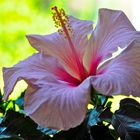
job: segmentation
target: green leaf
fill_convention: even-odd
[[[112,124],[120,136],[122,140],[139,140],[140,138],[140,106],[138,102],[132,99],[133,100],[129,99],[125,99],[120,102],[120,109],[116,111],[114,115],[113,116],[112,120]]]
[[[67,131],[62,131],[54,135],[53,140],[91,140],[90,137],[89,128],[87,126],[87,120],[85,120],[82,124],[74,128],[72,128]]]
[[[107,108],[111,108],[112,102],[113,101],[108,101],[110,102],[107,102],[106,106]]]
[[[131,98],[126,98],[120,101],[120,109],[123,105],[132,104],[130,105],[140,106],[140,103],[135,100]]]
[[[1,89],[0,92],[0,113],[4,114],[5,113],[5,109],[3,103]]]
[[[2,94],[0,89],[0,105],[2,102]]]
[[[92,127],[91,128],[91,134],[93,138],[93,140],[115,140],[112,136],[108,127],[106,126],[100,125],[96,125]]]
[[[115,129],[116,129],[122,140],[139,140],[140,138],[140,122],[138,122],[128,117],[121,115],[115,115],[113,118],[113,123],[112,123]]]
[[[0,140],[25,140],[23,138],[16,136],[8,134],[3,134],[1,135],[0,136]]]
[[[100,106],[104,107],[108,100],[108,98],[114,98],[111,96],[106,96],[102,95],[92,87],[91,90],[91,104],[95,106],[95,107]]]
[[[101,121],[99,117],[101,113],[100,110],[99,110],[96,108],[95,108],[90,112],[89,117],[88,124],[89,126],[93,126],[97,124],[97,123]]]
[[[25,91],[21,93],[20,97],[16,100],[14,102],[18,105],[20,113],[21,112],[25,112],[23,111],[24,109],[24,97]]]
[[[125,115],[123,116],[129,117],[133,119],[134,119],[138,120],[140,117],[140,106],[136,106],[131,104],[126,104],[122,106],[121,107],[117,112],[116,110],[116,114]]]
[[[37,129],[46,135],[53,135],[59,132],[58,130],[48,128],[44,128],[40,126],[38,126]]]
[[[108,98],[107,96],[99,95],[98,94],[98,99],[99,105],[100,105],[104,106]]]
[[[1,124],[1,127],[6,127],[6,129],[1,133],[4,134],[10,134],[18,136],[20,135],[21,138],[28,139],[33,139],[37,138],[41,140],[45,138],[47,140],[51,139],[50,138],[50,137],[46,135],[46,137],[41,131],[37,130],[37,126],[39,126],[34,122],[28,117],[27,117],[23,114],[16,112],[12,110],[8,110]]]
[[[113,129],[110,129],[110,133],[115,140],[118,140],[119,136],[115,129],[111,128]]]
[[[99,116],[100,120],[105,121],[110,123],[111,122],[113,113],[111,112],[109,107],[107,107]]]

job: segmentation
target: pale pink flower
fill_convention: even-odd
[[[25,60],[20,62],[13,67],[3,69],[4,84],[5,84],[4,90],[5,92],[4,99],[7,99],[18,80],[24,79],[29,84],[24,98],[24,107],[26,114],[30,116],[34,121],[43,126],[58,129],[65,130],[77,126],[84,120],[87,109],[87,105],[90,99],[90,90],[91,86],[102,94],[105,95],[114,95],[119,94],[140,96],[140,34],[135,29],[122,11],[118,11],[105,9],[99,9],[99,19],[96,27],[93,31],[92,21],[80,20],[70,16],[68,21],[62,23],[59,18],[62,16],[60,11],[54,7],[55,13],[54,18],[56,22],[60,22],[63,30],[61,35],[60,31],[49,35],[28,35],[27,37],[32,47],[34,47],[38,52]],[[99,64],[111,56],[112,53],[117,50],[117,47],[126,48],[122,53],[115,58],[106,62],[103,65],[99,66]],[[67,19],[64,13],[64,20]],[[56,19],[56,15],[59,17]]]

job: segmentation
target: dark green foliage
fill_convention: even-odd
[[[101,113],[100,110],[99,110],[96,108],[95,108],[90,112],[88,124],[91,126],[93,126],[97,124],[97,123],[101,121],[99,117]]]
[[[59,132],[60,131],[56,130],[48,128],[44,128],[40,126],[38,126],[37,129],[46,135],[53,135]]]
[[[12,110],[8,110],[5,115],[5,116],[2,121],[0,126],[1,128],[1,135],[6,136],[4,135],[8,136],[12,137],[12,138],[16,136],[18,137],[19,136],[24,139],[30,139],[41,138],[46,137],[44,138],[49,138],[49,136],[45,136],[41,131],[37,130],[37,124],[32,121],[29,117],[27,117],[23,114],[16,112]]]
[[[111,103],[113,102],[107,102],[109,97],[106,97],[99,94],[95,94],[92,98],[93,98],[92,101],[92,105],[93,103],[94,107],[91,111],[90,109],[89,117],[89,121],[88,122],[89,126],[93,126],[103,121],[110,122],[110,121],[112,117],[112,112],[110,111]]]
[[[48,128],[42,128],[42,127],[37,125],[37,124],[24,114],[23,105],[24,101],[23,99],[24,95],[24,91],[18,99],[13,101],[11,100],[4,102],[2,100],[2,96],[0,93],[0,113],[3,114],[0,118],[0,140],[116,140],[121,137],[121,140],[139,140],[140,138],[140,104],[136,101],[134,99],[128,98],[124,99],[120,101],[120,108],[114,113],[110,110],[112,102],[107,99],[113,97],[106,97],[94,92],[94,94],[92,94],[91,102],[90,102],[94,107],[93,109],[89,109],[83,123],[78,126],[67,131],[61,131],[55,130]],[[18,106],[19,110],[17,112],[16,106]],[[113,126],[114,127],[109,127],[109,126]]]
[[[136,101],[134,99],[130,99],[129,98],[122,100],[120,103],[120,109],[115,112],[112,119],[112,123],[114,127],[117,131],[122,140],[139,140],[140,138],[140,104]]]
[[[20,97],[16,100],[15,99],[15,104],[17,104],[18,105],[20,110],[23,110],[23,106],[24,102],[23,98],[24,98],[25,91],[23,92],[22,92]]]
[[[101,125],[96,125],[92,127],[91,128],[91,132],[92,136],[94,139],[95,140],[115,140],[111,134],[109,128],[107,126]]]
[[[83,123],[75,128],[73,128],[67,131],[62,131],[58,133],[55,135],[54,136],[53,140],[90,140],[90,131],[87,125],[87,121],[86,119]]]

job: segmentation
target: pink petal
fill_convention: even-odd
[[[44,55],[40,54],[35,54],[30,57],[23,61],[22,61],[13,67],[9,68],[3,68],[3,73],[4,85],[4,93],[5,91],[4,99],[7,99],[8,97],[11,93],[12,92],[15,85],[19,80],[23,79],[29,84],[33,86],[37,86],[39,87],[44,83],[41,81],[43,78],[47,78],[48,81],[51,81],[56,78],[56,77],[53,72],[56,70],[54,69],[60,68],[62,69],[59,64],[56,60],[56,59],[49,56]]]
[[[72,16],[69,16],[70,26],[71,24],[73,31],[74,29],[74,32],[76,35],[78,30],[78,34],[82,34],[84,36],[85,34],[85,36],[91,33],[93,29],[93,22],[88,20],[81,20],[76,18]]]
[[[32,47],[33,47],[40,52],[46,54],[52,55],[58,57],[60,54],[60,52],[59,52],[61,48],[61,46],[65,46],[65,43],[68,43],[59,35],[60,34],[56,32],[56,33],[51,34],[47,35],[27,35],[27,38]]]
[[[54,55],[57,57],[61,57],[59,56],[58,56],[60,52],[58,51],[61,51],[61,55],[64,52],[66,53],[66,50],[68,50],[68,43],[64,36],[59,34],[58,32],[55,33],[47,35],[27,35],[27,38],[32,46],[39,51],[47,54]],[[93,22],[91,21],[84,20],[80,20],[71,16],[69,17],[70,25],[73,29],[72,33],[74,36],[73,38],[72,36],[73,44],[74,42],[76,48],[79,48],[79,51],[85,47],[84,43],[82,46],[81,40],[83,43],[83,38],[86,39],[87,39],[87,35],[93,31]],[[63,51],[64,49],[65,51]]]
[[[72,16],[69,16],[70,25],[72,26],[73,32],[72,31],[73,36],[72,39],[75,46],[75,48],[77,52],[79,54],[79,58],[80,56],[82,61],[83,58],[83,54],[84,56],[85,49],[89,44],[89,42],[88,35],[92,33],[93,29],[93,22],[88,20],[81,20],[76,18]]]
[[[60,63],[67,69],[69,73],[73,75],[77,78],[79,78],[79,67],[77,66],[77,62],[74,55],[73,51],[74,51],[70,46],[67,39],[62,35],[60,35],[57,33],[53,33],[53,34],[41,36],[42,35],[27,35],[27,37],[31,45],[40,52],[46,54],[48,54],[59,59]],[[76,54],[82,66],[83,64],[83,57],[85,49],[86,48],[88,44],[88,40],[87,35],[93,30],[92,27],[92,23],[91,21],[81,20],[75,19],[77,18],[70,17],[70,25],[72,26],[73,30],[73,31],[71,34],[71,39],[73,43]]]
[[[89,47],[87,49],[85,54],[86,59],[86,63],[87,67],[90,67],[90,70],[88,71],[92,71],[92,68],[94,64],[98,60],[102,61],[106,59],[111,56],[112,53],[117,50],[118,46],[122,48],[127,46],[130,42],[136,38],[138,33],[137,33],[135,29],[126,16],[122,11],[113,10],[105,9],[100,9],[99,12],[99,19],[96,27],[91,37],[90,43],[91,43]]]
[[[69,46],[68,42],[57,33],[52,33],[54,34],[44,36],[38,35],[28,35],[27,37],[31,45],[35,48],[40,52],[44,54],[50,55],[58,59],[59,61],[63,66],[64,67],[68,70],[68,72],[76,77],[80,76],[79,75],[78,69],[75,59],[71,50],[69,47]],[[82,57],[77,56],[80,58]]]
[[[98,70],[97,75],[92,78],[92,84],[94,88],[104,95],[113,95],[120,94],[129,95],[131,94],[135,96],[140,96],[140,42],[136,41],[133,41],[119,56],[115,58],[111,61],[105,65]]]
[[[87,105],[89,101],[90,97],[90,86],[89,79],[87,79],[83,82],[79,86],[75,87],[70,86],[65,83],[60,83],[59,81],[46,83],[43,88],[35,89],[30,87],[28,88],[24,98],[25,102],[24,108],[26,113],[36,122],[42,126],[61,130],[66,130],[70,128],[74,127],[78,125],[84,120],[87,109]]]

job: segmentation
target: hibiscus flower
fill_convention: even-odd
[[[27,35],[29,43],[39,52],[22,61],[10,68],[3,68],[4,88],[5,95],[3,100],[7,100],[17,82],[22,79],[26,81],[28,85],[24,98],[24,105],[25,113],[31,117],[36,122],[42,126],[63,130],[67,130],[80,124],[84,120],[87,110],[87,106],[90,100],[90,93],[91,87],[93,88],[102,94],[107,96],[120,94],[129,95],[140,96],[140,34],[135,29],[126,16],[122,11],[105,9],[100,9],[98,22],[94,30],[92,21],[80,20],[71,16],[67,17],[65,13],[62,9],[60,11],[57,7],[53,7],[53,18],[57,27],[61,27],[60,31],[47,35]],[[118,56],[105,62],[104,61],[111,57],[113,53],[119,48],[125,48]]]

